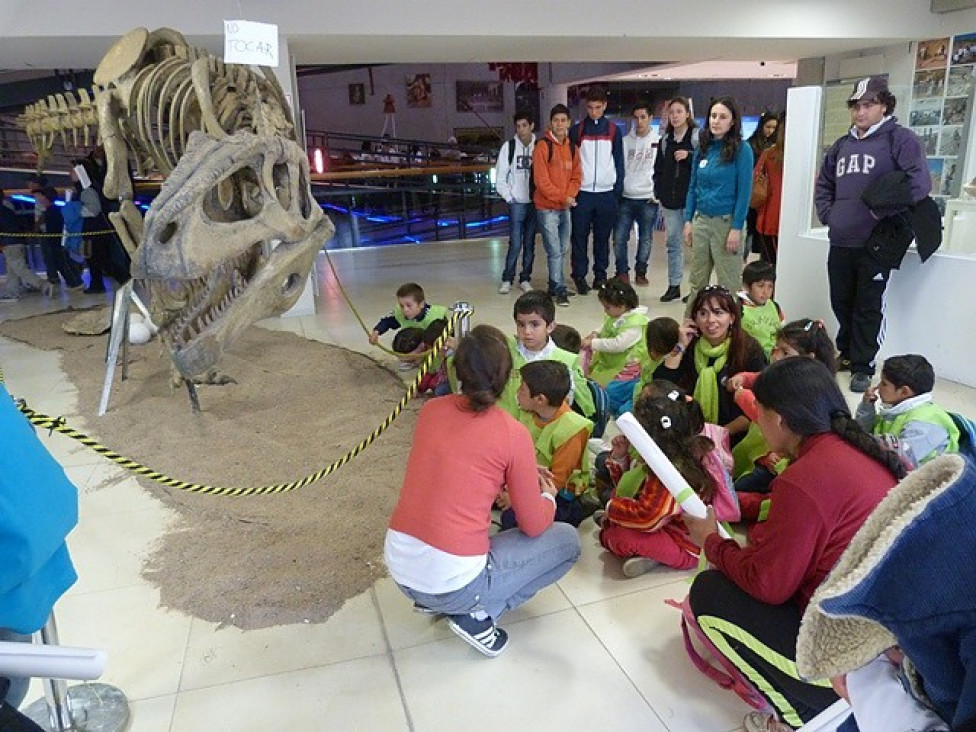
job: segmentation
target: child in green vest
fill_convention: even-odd
[[[737,405],[752,422],[746,435],[733,449],[734,465],[732,473],[744,521],[764,521],[769,509],[770,483],[789,463],[771,450],[756,422],[759,413],[751,389],[760,372],[741,372],[729,378],[725,387],[733,393]],[[820,361],[832,374],[836,373],[836,349],[821,320],[805,318],[785,324],[777,334],[775,344],[771,352],[771,360],[776,361],[789,357],[802,357]]]
[[[639,305],[638,295],[631,285],[615,277],[599,289],[598,297],[606,315],[602,328],[598,331],[594,331],[584,338],[582,344],[584,352],[589,355],[588,376],[606,389],[611,412],[618,414],[623,403],[630,401],[635,383],[640,376],[641,363],[646,359],[645,328],[648,322],[647,308]]]
[[[430,304],[426,302],[424,290],[420,285],[411,282],[401,285],[396,292],[397,307],[386,316],[380,319],[368,336],[369,343],[375,345],[379,342],[379,337],[387,331],[408,327],[417,328],[422,331],[427,329],[431,324],[438,320],[448,320],[448,310],[443,306]],[[402,371],[411,368],[415,365],[411,360],[403,359],[400,364]]]
[[[674,351],[679,339],[679,323],[671,317],[661,317],[649,321],[645,329],[645,357],[641,364],[640,376],[635,385],[630,399],[621,405],[617,415],[630,410],[642,392],[654,379],[653,374],[666,356]]]
[[[557,489],[555,520],[578,526],[587,514],[579,499],[589,484],[589,461],[586,447],[593,425],[591,421],[574,412],[566,402],[571,383],[569,369],[561,362],[542,360],[523,365],[520,370],[521,382],[517,395],[521,422],[527,427],[535,445],[537,464],[551,472],[550,479]],[[495,503],[503,509],[500,527],[504,530],[518,525],[504,489]]]
[[[945,410],[933,403],[931,394],[935,380],[934,368],[923,356],[914,354],[889,357],[883,364],[880,383],[865,392],[855,417],[859,424],[905,456],[914,468],[944,453],[958,453],[960,432],[950,415]]]
[[[520,415],[517,393],[521,383],[520,369],[525,364],[541,360],[549,360],[561,362],[569,369],[571,384],[569,400],[572,409],[593,422],[596,415],[594,398],[583,372],[579,355],[563,350],[555,344],[550,336],[555,326],[555,302],[545,291],[533,290],[520,296],[516,301],[513,310],[516,327],[516,337],[507,337],[513,361],[512,375],[497,405],[517,419]]]
[[[756,260],[744,266],[742,277],[744,289],[737,294],[742,312],[742,328],[759,342],[768,361],[776,339],[776,335],[785,319],[784,315],[779,305],[772,299],[776,277],[775,267],[770,263]]]

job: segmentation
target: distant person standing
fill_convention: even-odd
[[[897,170],[907,173],[914,203],[918,203],[930,193],[932,185],[922,145],[913,132],[899,125],[893,114],[897,99],[889,91],[885,77],[875,76],[858,80],[847,103],[852,115],[852,126],[848,133],[836,141],[827,152],[817,181],[815,199],[818,217],[828,228],[830,247],[827,264],[831,306],[839,325],[836,342],[840,357],[840,369],[852,371],[850,391],[861,393],[869,389],[875,370],[875,358],[881,344],[884,294],[891,271],[870,254],[866,244],[879,219],[899,211],[871,211],[861,199],[861,194],[871,183],[887,173]]]
[[[754,160],[751,147],[741,139],[741,115],[734,99],[727,96],[712,101],[707,114],[708,128],[702,132],[693,160],[692,176],[686,201],[684,235],[685,244],[692,248],[692,264],[690,272],[687,317],[693,316],[691,308],[698,292],[708,285],[712,270],[716,271],[718,285],[734,293],[740,284],[742,265],[742,231],[745,225],[751,191]]]
[[[525,292],[532,290],[531,280],[535,247],[536,213],[532,198],[532,158],[535,146],[534,123],[530,112],[522,110],[516,112],[514,116],[516,135],[502,146],[496,161],[496,190],[509,206],[509,244],[499,294],[509,293],[515,277],[520,251],[522,254],[522,267],[518,285]]]
[[[582,178],[577,204],[572,211],[572,242],[571,275],[579,295],[584,295],[591,291],[585,280],[589,270],[588,239],[592,228],[593,235],[593,289],[599,289],[606,281],[609,262],[609,240],[617,215],[617,204],[623,189],[624,175],[623,150],[621,136],[614,123],[604,116],[607,105],[607,91],[601,87],[591,87],[585,97],[587,117],[570,129],[569,138],[580,150]]]
[[[564,307],[569,306],[568,291],[565,282],[564,263],[566,254],[569,249],[572,225],[570,212],[576,205],[581,181],[580,152],[568,135],[570,121],[569,110],[565,105],[557,104],[550,111],[550,126],[543,138],[538,141],[533,152],[533,177],[535,185],[533,201],[548,260],[548,290],[557,305]]]
[[[634,127],[623,139],[623,148],[625,171],[622,197],[619,203],[614,238],[616,278],[629,285],[628,246],[631,231],[636,220],[638,231],[638,246],[636,256],[634,285],[648,285],[647,272],[651,251],[653,231],[657,221],[658,203],[655,197],[653,175],[658,139],[651,126],[652,118],[650,103],[642,100],[634,106],[632,112]]]
[[[669,302],[680,298],[680,286],[683,276],[684,258],[682,238],[687,191],[691,180],[693,154],[698,145],[699,131],[691,112],[690,102],[685,97],[675,97],[669,101],[667,109],[668,121],[660,141],[654,164],[654,191],[660,203],[660,208],[666,231],[666,246],[668,254],[668,288],[660,298],[660,302]]]

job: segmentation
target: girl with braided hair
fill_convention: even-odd
[[[830,369],[812,358],[784,358],[763,369],[752,388],[758,407],[758,423],[771,449],[791,460],[789,467],[772,482],[771,507],[764,528],[747,548],[719,536],[713,515],[703,519],[684,518],[692,538],[716,569],[699,574],[692,586],[689,597],[691,610],[703,633],[758,690],[786,724],[769,715],[754,713],[746,719],[746,730],[785,730],[801,726],[838,699],[826,680],[800,680],[794,661],[801,616],[813,593],[838,560],[860,527],[906,470],[895,453],[886,450],[855,422]]]

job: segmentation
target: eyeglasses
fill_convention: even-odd
[[[701,293],[707,293],[716,292],[728,295],[731,294],[729,290],[723,286],[719,285],[708,285],[700,290]]]

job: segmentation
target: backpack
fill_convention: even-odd
[[[695,617],[690,605],[689,597],[688,596],[680,603],[668,599],[665,603],[681,611],[681,626],[686,652],[696,668],[723,688],[732,690],[744,701],[755,709],[766,713],[774,711],[768,701],[729,659],[724,656],[708,638]]]
[[[950,417],[959,430],[960,434],[958,442],[959,454],[973,461],[976,461],[976,424],[970,419],[958,413],[948,412]]]

